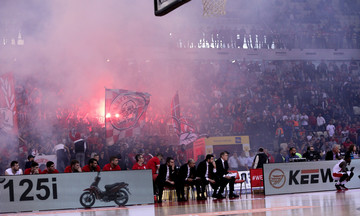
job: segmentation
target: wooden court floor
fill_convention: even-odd
[[[265,196],[261,194],[243,194],[241,198],[233,199],[228,199],[218,200],[210,198],[204,201],[191,200],[186,202],[171,202],[167,201],[159,204],[119,207],[114,207],[87,209],[79,209],[50,211],[33,212],[10,214],[0,214],[0,216],[5,215],[21,215],[66,216],[113,216],[117,215],[126,216],[177,215],[175,216],[194,216],[231,215],[279,216],[285,215],[308,216],[314,215],[319,216],[360,216],[360,189],[353,189],[345,192],[328,191],[324,192],[295,194],[283,195]]]

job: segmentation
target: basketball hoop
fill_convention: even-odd
[[[225,5],[226,7],[226,0],[202,0],[203,6],[203,16],[222,16],[226,14]]]

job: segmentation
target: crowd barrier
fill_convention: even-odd
[[[146,204],[154,203],[152,180],[152,175],[151,170],[136,170],[132,171],[123,171],[105,172],[67,173],[53,174],[31,175],[9,176],[0,176],[0,213],[47,210],[81,208],[88,207],[83,204],[93,207],[118,206],[113,199],[113,188],[120,193],[122,198],[117,202],[121,202],[125,205]],[[94,182],[97,177],[98,182],[98,186],[96,190],[97,197],[93,201],[85,189],[89,188]]]
[[[324,191],[331,190],[335,190],[335,182],[332,176],[332,170],[334,166],[338,161],[335,160],[331,161],[302,162],[282,163],[274,163],[264,164],[263,175],[264,181],[265,195],[286,194],[292,193]],[[360,188],[360,180],[358,177],[360,174],[360,159],[352,160],[351,165],[348,166],[349,170],[354,167],[354,177],[346,185],[349,189],[354,188]]]

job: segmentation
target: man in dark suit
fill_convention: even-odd
[[[207,184],[211,183],[210,184],[214,190],[215,193],[213,195],[216,199],[217,195],[216,192],[218,188],[218,182],[216,179],[216,165],[214,160],[214,156],[210,154],[207,154],[205,160],[201,162],[200,162],[197,168],[197,177],[200,181],[199,184],[200,188],[198,194],[199,199],[206,199],[205,194]]]
[[[184,190],[185,184],[186,184],[192,188],[195,185],[197,193],[198,193],[198,199],[200,199],[199,196],[199,190],[200,192],[199,183],[199,179],[196,179],[196,171],[195,162],[193,159],[189,159],[188,162],[180,167],[178,178],[178,182],[177,185],[180,197],[178,197],[178,200],[181,201],[186,201],[186,199],[184,195]]]
[[[164,164],[160,165],[159,172],[155,182],[158,188],[159,192],[159,196],[158,203],[161,203],[162,201],[162,197],[163,189],[165,186],[172,187],[176,187],[175,183],[176,177],[176,172],[174,159],[172,157],[168,157],[166,160],[166,164]],[[179,194],[177,190],[177,192],[179,198]]]
[[[325,156],[325,160],[337,160],[341,159],[340,150],[340,145],[336,144],[335,143],[332,147],[332,150],[327,152]]]
[[[222,194],[224,192],[224,188],[229,184],[230,191],[229,196],[229,198],[235,198],[239,197],[238,195],[234,194],[234,189],[235,177],[231,177],[227,174],[229,174],[228,170],[229,166],[227,161],[229,156],[229,153],[225,151],[220,153],[220,157],[217,161],[216,159],[216,166],[217,170],[216,174],[218,179],[219,179],[219,190],[216,198],[220,199],[225,198]]]

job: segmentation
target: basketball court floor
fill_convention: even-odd
[[[155,204],[120,207],[113,207],[86,209],[79,209],[33,212],[5,214],[0,215],[19,215],[23,216],[27,215],[60,216],[116,216],[120,215],[125,216],[143,216],[160,215],[189,216],[236,215],[277,216],[294,215],[299,216],[303,215],[308,216],[315,215],[320,216],[324,215],[329,216],[351,216],[360,215],[360,189],[353,189],[345,192],[328,191],[324,192],[293,194],[266,196],[262,194],[242,194],[241,198],[233,199],[228,199],[218,200],[210,198],[204,201],[191,200],[186,202],[174,202],[166,201],[160,204]]]

